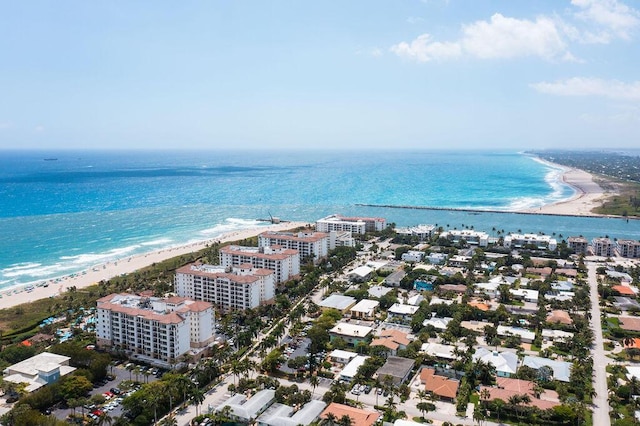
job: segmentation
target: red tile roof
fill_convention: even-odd
[[[420,373],[420,378],[425,387],[425,391],[430,392],[441,397],[453,399],[456,397],[459,385],[459,381],[447,378],[443,376],[435,375],[435,370],[431,368],[423,368]]]
[[[373,411],[365,410],[333,402],[320,414],[320,418],[325,419],[328,413],[331,413],[338,419],[345,415],[349,416],[352,421],[352,426],[372,426],[380,416],[380,413]]]

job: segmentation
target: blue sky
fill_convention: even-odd
[[[451,0],[245,1],[132,2],[128,1],[28,1],[2,2],[0,12],[0,149],[117,148],[247,148],[452,149],[617,148],[640,147],[640,3],[629,0],[562,0],[512,1]]]

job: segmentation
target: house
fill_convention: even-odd
[[[447,255],[443,253],[432,253],[427,256],[427,261],[431,264],[438,265],[442,265],[445,263],[447,259]]]
[[[633,299],[627,297],[623,297],[615,296],[614,299],[613,305],[619,309],[624,310],[640,310],[640,303]]]
[[[351,360],[357,356],[357,354],[353,352],[343,350],[335,349],[329,355],[330,361],[341,364],[348,364]]]
[[[551,289],[557,291],[573,291],[575,287],[573,283],[568,281],[557,281],[551,284]]]
[[[67,375],[76,370],[76,368],[69,366],[70,357],[46,352],[39,354],[8,367],[4,371],[4,381],[15,383],[26,383],[25,392],[32,392],[46,385],[54,383],[62,377]]]
[[[258,418],[258,426],[298,426],[300,425],[307,426],[316,420],[327,405],[323,402],[318,400],[311,400],[299,409],[282,404],[274,404]]]
[[[448,265],[451,267],[463,268],[467,266],[471,260],[471,257],[469,256],[454,255],[448,259]]]
[[[519,289],[509,289],[510,294],[517,300],[523,300],[527,302],[536,303],[538,302],[539,294],[538,290],[534,290],[518,288]]]
[[[389,318],[396,318],[400,319],[404,322],[405,321],[410,321],[412,317],[419,308],[418,306],[402,304],[400,303],[395,303],[387,310]]]
[[[634,317],[620,316],[618,317],[619,321],[619,325],[623,330],[640,332],[640,318]]]
[[[413,368],[415,361],[411,359],[393,356],[389,356],[383,366],[377,370],[377,376],[378,378],[383,384],[386,376],[390,377],[393,384],[398,386],[407,380]]]
[[[421,251],[411,250],[409,250],[409,251],[402,254],[401,259],[402,261],[407,262],[414,262],[412,263],[420,262],[423,260],[425,253]]]
[[[543,340],[555,342],[558,341],[568,341],[572,339],[574,334],[573,333],[560,330],[550,329],[542,329],[541,336]]]
[[[621,284],[630,284],[633,282],[633,278],[628,274],[623,272],[620,272],[615,270],[607,269],[605,273],[610,278],[614,279],[619,280]]]
[[[357,355],[350,361],[346,365],[342,370],[339,375],[339,379],[347,382],[351,382],[356,375],[359,369],[365,362],[369,357],[367,356]]]
[[[351,426],[373,426],[381,415],[376,411],[357,408],[333,402],[320,414],[320,419],[326,419],[328,414],[330,413],[338,420],[345,416],[351,417]]]
[[[432,306],[440,304],[450,305],[454,303],[454,300],[446,299],[442,299],[437,296],[433,296],[430,301],[428,305]]]
[[[517,379],[498,377],[496,381],[496,386],[480,386],[480,395],[488,394],[487,400],[492,401],[496,399],[500,399],[506,402],[512,397],[516,395],[529,395],[530,401],[525,405],[534,406],[541,410],[545,410],[561,404],[557,392],[550,390],[544,390],[538,395],[536,395],[535,386],[535,382]]]
[[[424,296],[420,295],[422,294],[418,294],[412,296],[407,299],[407,303],[408,305],[419,306],[421,302],[425,300]]]
[[[491,298],[495,298],[500,294],[498,289],[502,284],[495,282],[487,282],[483,283],[476,283],[475,286],[476,290],[475,292],[479,294],[483,294],[488,296]]]
[[[489,304],[476,300],[472,300],[468,302],[468,305],[477,309],[484,312],[491,310],[491,306]]]
[[[459,381],[435,374],[435,370],[432,368],[423,368],[420,373],[420,381],[425,387],[425,391],[437,396],[442,400],[449,402],[453,402],[457,394],[459,386]]]
[[[455,346],[436,343],[424,343],[421,347],[421,352],[433,357],[443,360],[451,361],[457,358],[454,354]]]
[[[496,369],[496,375],[499,377],[510,377],[516,373],[518,365],[518,358],[515,353],[506,351],[502,352],[498,352],[497,350],[492,351],[482,347],[478,347],[472,357],[474,361],[482,360],[482,362],[492,364]]]
[[[476,332],[484,335],[485,327],[489,326],[493,326],[493,324],[485,321],[467,320],[463,321],[461,321],[460,326],[468,330]]]
[[[426,327],[431,326],[439,330],[446,330],[449,322],[453,320],[453,318],[449,317],[440,318],[436,317],[432,317],[423,321],[423,326]]]
[[[372,332],[374,328],[342,322],[335,325],[329,332],[330,337],[332,342],[333,341],[338,338],[342,338],[349,346],[354,347],[359,343],[366,341],[367,338]]]
[[[439,285],[438,290],[440,293],[453,292],[459,294],[465,294],[467,290],[467,286],[460,284],[447,284],[443,285]]]
[[[353,282],[365,282],[369,280],[375,271],[372,267],[364,265],[365,266],[360,266],[354,269],[348,273],[349,280]]]
[[[396,271],[387,276],[384,280],[384,284],[387,286],[392,287],[399,287],[402,279],[406,276],[406,272],[402,269],[400,269]]]
[[[328,297],[320,302],[318,305],[322,310],[329,309],[336,309],[345,314],[355,305],[357,301],[354,297],[337,294],[333,294]]]
[[[371,320],[375,318],[375,314],[377,309],[379,305],[379,301],[363,299],[351,308],[350,311],[351,317],[356,319]]]
[[[371,341],[370,346],[384,346],[389,349],[389,353],[394,356],[397,354],[397,350],[406,348],[410,341],[407,337],[407,334],[395,329],[388,329],[382,331],[379,336]]]
[[[559,310],[553,310],[548,314],[546,318],[546,322],[551,323],[558,323],[568,325],[572,324],[572,320],[567,311]]]
[[[218,407],[216,411],[220,412],[223,408],[228,406],[231,410],[231,417],[237,421],[249,423],[258,418],[275,400],[275,390],[269,389],[265,389],[258,392],[250,398],[241,393],[234,395]]]
[[[470,230],[457,230],[449,230],[441,233],[439,238],[444,238],[449,240],[454,244],[465,242],[470,245],[475,245],[481,247],[487,247],[489,242],[489,235],[485,232]]]
[[[371,286],[368,290],[368,294],[370,297],[381,298],[381,297],[394,290],[392,289],[387,287],[376,285],[378,286]]]
[[[615,285],[611,287],[612,290],[623,296],[634,297],[636,297],[636,290],[630,286],[626,285]]]
[[[497,335],[502,338],[507,337],[511,335],[519,337],[521,342],[528,343],[532,343],[535,338],[535,333],[526,329],[519,327],[506,326],[498,325],[497,330]]]
[[[552,291],[545,294],[544,297],[547,300],[554,300],[562,302],[564,301],[568,301],[572,300],[575,296],[575,293],[570,291]]]
[[[564,382],[569,382],[570,380],[571,363],[567,362],[548,359],[540,357],[528,355],[524,357],[522,365],[525,365],[537,371],[538,371],[543,367],[549,367],[552,371],[552,376],[547,378],[547,380],[552,379],[558,380]]]

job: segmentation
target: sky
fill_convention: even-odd
[[[640,144],[640,2],[633,0],[392,0],[326,0],[313,2],[292,0],[182,1],[33,1],[0,2],[0,149],[352,149],[570,149],[637,148]]]

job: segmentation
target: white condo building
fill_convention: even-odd
[[[203,348],[213,341],[215,316],[211,303],[191,300],[183,297],[160,298],[156,297],[147,297],[130,294],[112,294],[97,300],[96,338],[98,347],[105,348],[121,349],[138,359],[162,366],[167,366],[178,361],[179,357],[193,348]]]
[[[308,258],[313,258],[315,263],[320,259],[327,256],[330,248],[330,237],[328,233],[320,232],[301,232],[297,233],[283,232],[264,232],[258,236],[258,247],[280,246],[289,249],[297,250],[301,262]]]
[[[396,228],[395,230],[397,234],[407,236],[413,236],[418,237],[422,241],[430,239],[433,235],[437,228],[433,225],[427,225],[421,224],[419,225],[410,227]]]
[[[594,255],[608,257],[613,256],[614,245],[611,239],[604,237],[606,238],[596,238],[592,239],[592,250]]]
[[[618,253],[621,257],[632,258],[636,258],[640,257],[640,241],[634,240],[617,240],[617,249]]]
[[[454,244],[458,243],[463,240],[472,245],[476,245],[480,247],[484,247],[488,246],[489,239],[489,235],[485,232],[470,230],[448,230],[440,234],[440,238],[445,238],[454,243]]]
[[[515,248],[521,248],[529,246],[533,246],[537,249],[544,250],[549,250],[554,251],[557,247],[557,240],[546,235],[530,234],[511,234],[504,237],[504,247]]]
[[[331,215],[316,221],[316,231],[327,233],[333,231],[341,232],[346,231],[358,234],[365,234],[366,232],[381,231],[386,228],[386,219],[375,217],[345,217],[338,215]]]
[[[245,264],[250,264],[255,268],[269,269],[275,272],[275,279],[276,283],[281,283],[286,281],[300,273],[300,260],[298,251],[293,249],[288,249],[281,246],[257,247],[248,247],[244,246],[230,245],[220,249],[219,254],[221,267],[234,267]]]
[[[175,290],[178,295],[212,303],[225,310],[236,309],[251,309],[272,301],[275,296],[275,272],[271,270],[262,268],[255,268],[250,264],[239,265],[234,267],[228,267],[200,264],[190,264],[176,270],[175,281]]]

